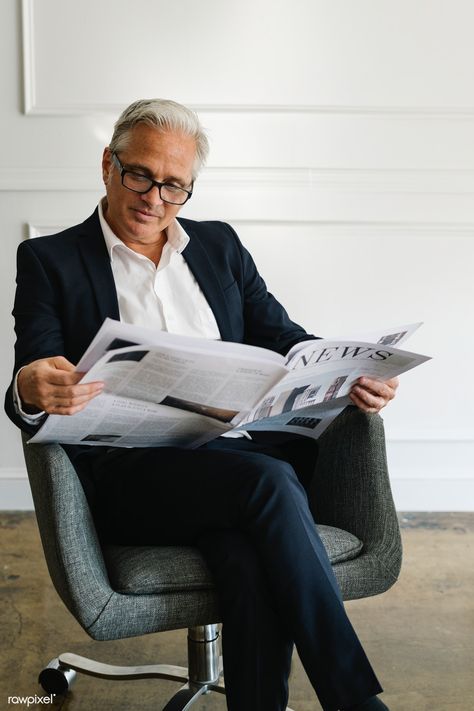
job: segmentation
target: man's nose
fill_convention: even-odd
[[[150,206],[157,206],[163,204],[163,200],[161,199],[159,187],[155,185],[148,192],[141,195],[142,199]]]

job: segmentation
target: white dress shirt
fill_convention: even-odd
[[[103,200],[99,205],[99,218],[109,255],[117,293],[121,321],[179,334],[219,340],[220,334],[215,317],[200,287],[182,255],[183,251],[191,239],[175,219],[166,230],[167,239],[157,268],[149,258],[134,251],[125,245],[113,232],[104,217],[102,206]]]

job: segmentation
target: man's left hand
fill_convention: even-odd
[[[352,388],[350,394],[350,398],[355,405],[365,412],[370,413],[377,413],[391,401],[395,396],[400,381],[396,377],[386,381],[381,381],[365,377],[361,377]]]

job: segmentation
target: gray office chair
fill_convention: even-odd
[[[211,691],[225,693],[219,661],[219,611],[211,576],[199,552],[191,547],[149,546],[100,546],[86,499],[74,469],[61,445],[27,445],[24,435],[24,451],[44,553],[54,586],[68,609],[87,633],[95,640],[110,640],[188,627],[188,668],[160,664],[148,666],[118,667],[100,663],[69,653],[59,654],[40,674],[39,681],[47,693],[65,694],[78,672],[107,679],[130,679],[153,677],[182,681],[183,686],[166,705],[163,711],[185,711],[201,694]],[[310,492],[313,512],[345,600],[381,594],[396,582],[401,564],[401,539],[387,472],[383,423],[378,415],[366,415],[351,406],[337,418],[321,437],[318,461]]]

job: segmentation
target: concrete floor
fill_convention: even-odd
[[[392,711],[474,711],[474,514],[411,514],[401,515],[405,555],[400,580],[390,591],[379,597],[347,603],[347,609],[385,690],[383,698]],[[26,704],[8,704],[8,696],[44,696],[36,681],[38,672],[47,661],[61,652],[70,651],[110,663],[121,664],[159,663],[186,664],[186,630],[115,642],[97,642],[90,640],[62,605],[49,580],[33,514],[2,512],[0,516],[0,552],[2,576],[0,591],[0,709],[26,708]],[[66,711],[131,711],[135,709],[159,710],[178,686],[172,682],[157,680],[111,682],[81,676],[67,698],[58,697],[48,708]],[[318,711],[320,707],[295,654],[291,682],[290,706],[296,711]],[[198,711],[225,711],[225,701],[220,695],[209,694],[193,707]],[[28,709],[45,709],[45,704],[31,703]]]

